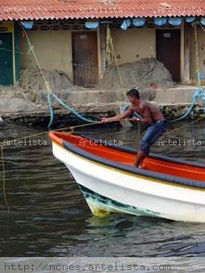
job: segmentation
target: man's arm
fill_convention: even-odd
[[[101,123],[113,122],[118,121],[119,121],[126,118],[133,113],[133,111],[132,107],[129,107],[126,111],[121,114],[108,118],[102,118]]]

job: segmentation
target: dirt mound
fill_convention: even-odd
[[[128,89],[129,88],[137,88],[142,89],[147,87],[151,84],[157,84],[158,86],[173,87],[174,85],[172,78],[170,73],[161,62],[158,61],[154,58],[144,58],[139,61],[131,63],[126,63],[119,66],[120,76],[117,67],[113,67],[109,69],[107,69],[105,73],[103,78],[98,85],[97,88],[102,89],[106,89],[110,90],[124,88]],[[121,81],[120,79],[121,76]]]
[[[39,90],[45,90],[46,88],[44,80],[39,69],[37,68],[30,68],[22,70],[20,78],[20,86],[25,89],[28,90],[38,91]],[[52,91],[69,89],[73,87],[73,85],[66,74],[63,72],[55,70],[54,71],[44,70],[45,69],[42,70],[47,82],[48,82],[49,86]]]

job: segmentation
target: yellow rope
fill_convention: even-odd
[[[33,55],[39,69],[42,77],[44,81],[46,89],[49,92],[47,93],[52,93],[52,92],[49,85],[48,81],[47,81],[43,71],[34,50],[34,46],[32,45],[28,35],[23,26],[22,28],[28,43],[29,47],[29,51],[31,51]]]
[[[2,167],[3,188],[3,193],[6,206],[8,211],[9,211],[9,206],[7,197],[6,192],[6,179],[5,174],[4,153],[4,146],[5,142],[3,141],[4,142],[0,142],[1,149]],[[107,49],[106,54],[108,54],[108,47],[109,45],[111,48],[112,52],[119,75],[120,83],[122,87],[123,88],[123,84],[121,75],[117,60],[116,54],[115,52],[113,43],[110,30],[108,25],[107,30],[107,45],[106,43]],[[23,30],[29,45],[29,50],[32,52],[39,69],[45,84],[46,90],[47,88],[48,93],[52,93],[52,92],[46,79],[42,69],[29,38],[24,28],[23,29]],[[94,123],[90,123],[81,125],[67,127],[65,128],[57,129],[54,131],[66,130],[64,129],[69,129],[70,131],[66,133],[72,134],[76,128],[84,127],[93,125],[100,124],[99,122],[92,122]],[[197,34],[196,23],[195,25],[195,29],[196,59],[196,65],[198,65],[198,72],[199,72],[199,64],[198,45]],[[44,134],[48,132],[42,132],[40,133],[32,134],[28,136],[24,136],[19,138],[15,138],[9,141],[16,141],[25,139]],[[185,126],[180,126],[180,128],[177,128],[170,131],[168,133],[179,130],[180,129],[181,131],[181,127],[187,127]],[[192,124],[204,118],[205,117],[202,117],[192,122],[191,123]],[[199,86],[201,84],[200,80],[199,73],[198,73],[198,82]],[[139,138],[139,126],[138,129],[138,137],[136,138]],[[123,91],[125,97],[125,93],[124,88]],[[106,56],[108,59],[108,55]],[[189,122],[188,126],[190,126]]]
[[[6,206],[8,211],[9,211],[9,206],[6,191],[6,182],[4,158],[4,146],[5,142],[3,141],[4,142],[0,142],[1,150],[2,172],[3,188],[3,193]],[[100,122],[92,122],[94,123],[90,123],[79,125],[66,127],[58,129],[55,129],[55,131],[59,131],[70,130],[69,132],[63,132],[69,134],[73,134],[75,129],[94,125],[101,124]],[[24,136],[19,138],[15,138],[11,140],[7,140],[10,141],[16,141],[25,139],[30,138],[35,136],[39,136],[45,134],[47,134],[47,132],[48,131],[44,132],[33,134],[26,136]],[[187,125],[184,125],[165,133],[165,134],[168,133],[176,131],[180,129],[180,131],[182,127],[187,127]],[[198,119],[188,124],[189,127],[191,125],[189,124],[193,124],[204,118],[204,116],[203,116]],[[138,129],[137,142],[139,142],[140,133],[140,129],[138,125]]]
[[[200,71],[199,57],[198,42],[197,28],[197,24],[195,21],[194,25],[194,29],[195,43],[195,53],[196,65],[196,69],[198,84],[198,86],[201,86]]]
[[[79,125],[68,127],[69,128],[69,132],[63,132],[66,134],[73,134],[76,128],[81,128],[95,125],[100,124],[102,123],[99,122],[94,122],[92,123],[88,123],[80,125]],[[65,130],[63,128],[59,130]],[[55,129],[54,131],[56,131]]]
[[[36,136],[42,135],[46,133],[47,132],[43,132],[39,133],[33,134],[30,135],[17,138],[14,138],[10,140],[6,140],[9,141],[17,141],[29,138]],[[3,141],[1,142],[0,143],[1,146],[5,144],[5,141]]]
[[[80,128],[91,126],[99,124],[104,124],[102,123],[98,122],[94,122],[92,123],[88,123],[80,125],[65,127],[53,130],[51,131],[64,131],[64,133],[68,133],[70,134],[74,133],[75,129]],[[17,141],[42,135],[49,133],[46,131],[43,132],[37,133],[21,137],[17,138],[14,138],[10,140],[7,140],[7,142]],[[179,130],[184,127],[188,127],[193,124],[199,121],[200,120],[205,119],[205,118],[202,114],[202,116],[196,120],[193,121],[188,123],[187,125],[183,125],[179,127],[172,130],[170,130],[167,132],[165,134]],[[5,143],[5,141],[1,141],[3,142],[0,142],[0,146],[3,147],[4,147]],[[65,130],[69,130],[69,132],[65,132]]]
[[[139,145],[140,137],[140,124],[141,123],[137,122],[138,126],[137,137],[137,142],[136,140],[137,144],[138,145]]]
[[[75,129],[83,127],[91,126],[96,125],[101,123],[99,122],[94,122],[92,123],[88,123],[81,125],[72,126],[56,129],[53,131],[60,131],[69,130],[73,133]],[[43,135],[48,133],[49,132],[45,131],[44,132],[33,134],[17,138],[14,138],[10,140],[7,140],[7,142],[17,141],[38,136]],[[0,146],[4,146],[5,142],[6,141],[2,141],[1,143],[0,141]]]
[[[6,182],[5,167],[4,152],[4,148],[5,142],[3,141],[4,142],[0,142],[1,153],[2,169],[2,186],[4,199],[8,212],[9,210],[9,205],[6,192]],[[67,130],[68,129],[71,131],[67,132],[66,133],[72,134],[76,128],[90,126],[98,124],[100,124],[99,122],[95,122],[93,123],[89,123],[81,125],[73,126],[57,129],[55,131]],[[29,138],[36,136],[41,136],[39,135],[47,134],[47,132],[42,132],[40,133],[33,134],[26,136],[24,136],[19,138],[15,138],[11,140],[6,140],[12,142]],[[13,149],[13,148],[14,147],[10,148]]]
[[[118,63],[116,54],[111,33],[109,26],[110,25],[107,25],[106,32],[107,32],[106,37],[107,37],[106,44],[106,56],[108,63],[108,65],[111,65],[113,63],[113,59],[114,57],[115,64],[117,68],[118,73],[121,87],[123,90],[123,94],[126,99],[126,96],[125,91],[123,87],[124,87],[122,77]],[[110,49],[111,51],[111,52],[109,51]]]
[[[1,146],[1,153],[2,169],[2,181],[3,181],[2,185],[4,200],[8,211],[9,211],[9,207],[6,191],[6,181],[5,170],[4,155],[4,148],[2,144]]]
[[[170,134],[172,132],[173,133],[175,131],[181,130],[183,128],[188,127],[193,124],[199,121],[200,120],[205,119],[203,115],[202,117],[198,118],[198,119],[188,123],[187,125],[183,125],[179,127],[165,132],[163,135]]]
[[[88,123],[80,125],[66,127],[53,130],[51,131],[58,131],[71,130],[69,131],[74,132],[75,129],[85,127],[91,126],[99,124],[102,124],[99,122],[95,122],[91,123]],[[15,141],[23,140],[25,139],[38,136],[43,135],[48,133],[47,131],[43,131],[45,132],[37,133],[33,134],[17,138],[14,138],[10,140],[7,140],[7,142],[12,141],[10,142]],[[3,146],[5,143],[5,141],[1,141],[3,142],[0,142],[0,146]]]

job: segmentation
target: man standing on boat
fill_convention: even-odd
[[[110,122],[119,121],[128,117],[135,112],[139,113],[141,116],[141,118],[133,117],[129,119],[132,122],[139,122],[148,125],[148,127],[141,141],[140,141],[136,158],[134,165],[139,168],[145,156],[149,154],[150,146],[166,131],[167,127],[167,122],[163,115],[157,107],[147,101],[141,100],[139,93],[137,89],[132,89],[127,92],[127,96],[129,101],[131,105],[124,113],[114,116],[110,118],[102,118],[101,123],[106,123]]]

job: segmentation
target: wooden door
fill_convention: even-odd
[[[92,31],[90,32],[73,32],[72,35],[72,48],[73,52],[72,56],[73,66],[74,84],[79,86],[88,87],[94,87],[98,82],[98,63],[97,40],[97,32]]]
[[[157,30],[156,33],[156,55],[158,60],[164,64],[167,69],[168,69],[172,76],[173,81],[178,82],[180,82],[180,30],[178,29],[170,29],[165,30]]]
[[[12,34],[10,33],[0,33],[0,85],[9,85],[13,84],[13,68],[12,49]]]

